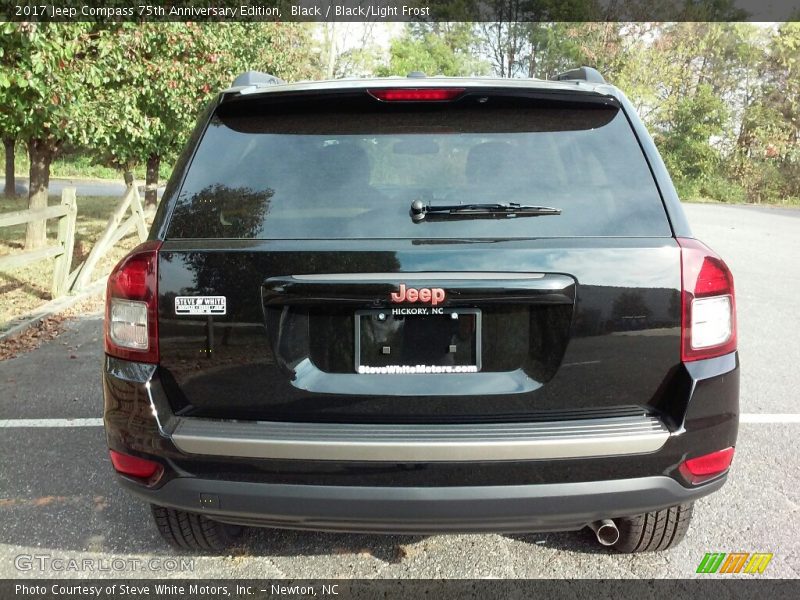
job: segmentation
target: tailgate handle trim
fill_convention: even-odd
[[[395,291],[398,283],[413,283],[416,288],[421,285],[445,287],[451,300],[462,302],[519,302],[533,304],[574,304],[576,282],[573,277],[559,273],[546,274],[538,273],[474,272],[402,272],[398,273],[334,273],[274,276],[267,279],[262,283],[262,299],[265,305],[279,305],[318,302],[357,303],[364,306],[380,304],[383,298],[387,303],[389,293]]]
[[[493,272],[404,272],[400,273],[345,273],[323,274],[290,275],[292,278],[300,281],[329,282],[382,281],[394,282],[400,279],[404,281],[433,280],[439,279],[454,280],[531,280],[544,278],[544,273]]]

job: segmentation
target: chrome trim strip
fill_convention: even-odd
[[[291,275],[293,279],[304,281],[342,281],[347,282],[373,280],[395,282],[399,281],[436,280],[442,279],[453,280],[527,280],[542,279],[545,275],[541,273],[485,272],[400,272],[396,273],[344,273]]]
[[[161,422],[155,403],[152,392],[152,386],[150,380],[145,382],[145,385],[152,414],[156,422],[159,433],[164,437],[168,437],[168,436]]]
[[[223,421],[182,418],[172,436],[173,443],[182,451],[190,454],[271,459],[407,462],[524,460],[591,457],[648,453],[660,449],[670,436],[669,432],[660,420],[652,416],[633,416],[553,422],[438,425],[398,425]]]

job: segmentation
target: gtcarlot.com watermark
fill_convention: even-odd
[[[195,568],[194,558],[164,558],[156,557],[144,559],[129,557],[100,558],[55,556],[48,554],[20,554],[15,557],[14,563],[16,570],[24,572],[43,572],[47,571],[62,572],[77,572],[118,573],[134,571],[163,572],[193,572]]]

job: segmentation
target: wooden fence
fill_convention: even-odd
[[[0,257],[0,271],[5,271],[48,259],[55,258],[53,282],[51,290],[53,298],[69,293],[80,292],[93,284],[92,275],[100,259],[121,239],[135,231],[140,241],[146,241],[148,229],[141,197],[137,186],[134,181],[128,188],[107,223],[103,233],[94,245],[85,261],[71,272],[73,253],[74,249],[77,211],[76,189],[72,187],[62,189],[62,204],[35,210],[30,209],[0,214],[0,227],[5,227],[54,218],[59,219],[57,244],[40,249],[7,256]]]
[[[0,214],[0,227],[6,227],[38,221],[45,221],[54,218],[58,219],[58,227],[57,244],[34,250],[8,256],[0,257],[0,271],[5,271],[48,259],[55,258],[51,291],[54,298],[66,293],[69,288],[69,279],[74,247],[77,210],[76,189],[72,187],[62,189],[62,197],[61,204],[41,209],[30,209]]]
[[[137,184],[133,182],[127,189],[123,197],[109,220],[103,233],[95,244],[86,260],[69,275],[67,282],[68,288],[73,292],[79,292],[92,284],[92,274],[99,261],[105,253],[124,237],[136,230],[140,241],[146,241],[148,231],[143,207]],[[126,220],[125,217],[130,209],[131,214]]]

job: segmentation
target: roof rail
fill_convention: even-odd
[[[236,77],[233,82],[232,87],[251,86],[255,86],[276,85],[285,83],[285,81],[273,75],[258,71],[247,71]]]
[[[555,78],[556,80],[561,81],[575,80],[580,81],[585,81],[588,83],[593,83],[604,84],[606,82],[601,73],[592,67],[585,66],[581,66],[559,74]]]

